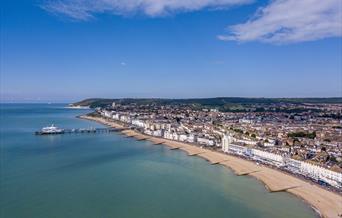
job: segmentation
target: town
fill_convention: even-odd
[[[222,112],[216,108],[199,107],[189,104],[167,104],[163,105],[151,103],[143,104],[114,102],[109,106],[97,107],[94,115],[104,117],[147,135],[191,144],[205,148],[238,156],[294,174],[340,192],[342,187],[342,123],[341,118],[342,104],[303,104],[298,109],[298,104],[286,103],[274,103],[262,106],[255,104],[236,112]]]

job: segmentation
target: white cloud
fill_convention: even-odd
[[[122,66],[126,66],[127,65],[126,62],[122,62],[120,63]]]
[[[178,12],[194,11],[206,8],[224,8],[253,2],[255,0],[59,0],[55,1],[49,0],[41,7],[46,10],[53,13],[66,15],[74,19],[81,20],[87,20],[91,18],[96,14],[103,13],[110,13],[118,15],[125,15],[135,13],[142,13],[148,16],[160,16],[171,13]]]
[[[244,23],[227,27],[227,34],[219,35],[217,39],[228,41],[237,41],[241,42],[252,41],[260,41],[278,44],[317,40],[325,38],[342,36],[342,0],[271,0],[268,5],[259,9],[251,19]],[[77,20],[88,20],[92,18],[97,14],[106,13],[118,15],[127,15],[139,13],[144,14],[151,17],[162,16],[173,13],[194,11],[204,9],[209,9],[226,8],[254,2],[256,0],[46,0],[42,8],[52,13],[64,15]]]
[[[331,37],[337,37],[342,36],[342,0],[274,0],[267,6],[258,10],[254,17],[248,21],[244,23],[228,27],[228,34],[218,36],[219,39],[224,40],[231,40],[243,42],[248,41],[259,41],[280,44],[316,40]]]

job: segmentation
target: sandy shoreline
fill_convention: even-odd
[[[267,166],[257,165],[250,161],[233,156],[224,154],[219,152],[205,149],[184,143],[145,135],[132,130],[125,130],[121,132],[128,137],[133,137],[139,140],[148,140],[155,144],[162,144],[174,149],[179,149],[188,153],[188,155],[192,156],[196,155],[205,159],[212,164],[220,164],[231,169],[237,175],[249,175],[264,183],[268,190],[272,192],[286,191],[304,200],[316,210],[319,212],[322,217],[333,218],[342,218],[342,197],[336,193],[331,192],[309,182],[300,179],[277,170],[266,167]],[[116,128],[124,128],[124,126],[114,122],[108,121],[102,118],[83,115],[79,117],[79,118],[98,122],[105,125]]]

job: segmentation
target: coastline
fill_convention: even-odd
[[[332,218],[341,218],[342,214],[342,196],[338,194],[326,190],[316,185],[280,171],[262,165],[258,165],[253,162],[230,155],[202,148],[189,144],[151,136],[145,135],[139,132],[132,130],[124,130],[120,132],[128,137],[133,137],[139,140],[147,140],[157,145],[163,144],[169,147],[173,150],[178,149],[185,151],[190,156],[198,156],[204,158],[211,164],[219,164],[230,169],[238,176],[243,176],[248,175],[253,177],[265,184],[267,190],[271,192],[288,192],[302,199],[314,209],[321,217]],[[115,128],[124,128],[124,126],[113,121],[109,121],[100,117],[93,117],[85,115],[82,115],[77,118],[93,121]]]
[[[65,106],[66,109],[90,109],[90,107],[86,106]]]

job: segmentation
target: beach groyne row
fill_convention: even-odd
[[[304,200],[316,210],[320,213],[321,217],[332,218],[342,218],[342,196],[338,194],[322,188],[317,185],[278,170],[267,167],[263,165],[258,165],[254,162],[243,159],[237,157],[206,149],[185,143],[145,135],[136,131],[128,129],[126,129],[120,132],[128,137],[133,137],[138,140],[147,140],[156,145],[164,145],[173,150],[179,149],[185,151],[190,156],[197,156],[206,159],[211,164],[219,164],[232,170],[237,176],[251,176],[264,183],[267,189],[271,192],[288,192]],[[80,118],[98,122],[114,128],[124,128],[123,126],[117,123],[98,117],[80,116]]]

